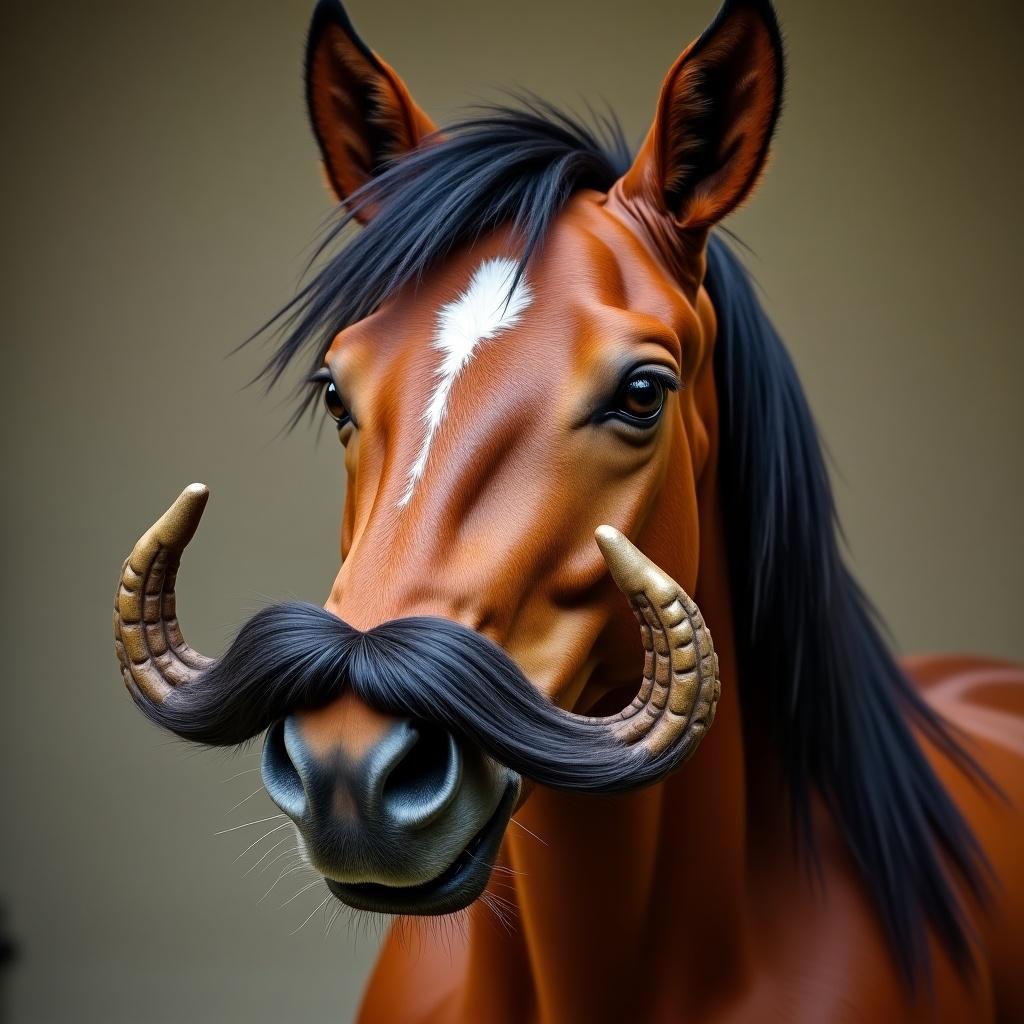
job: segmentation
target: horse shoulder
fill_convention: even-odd
[[[965,747],[1001,792],[1001,796],[968,777],[941,752],[929,745],[928,751],[937,772],[977,837],[997,879],[986,908],[971,910],[991,978],[999,1019],[1024,1020],[1024,973],[1019,969],[1024,950],[1024,667],[1007,661],[964,655],[932,655],[906,659],[903,667],[919,687],[923,698],[954,727]]]

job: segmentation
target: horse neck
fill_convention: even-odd
[[[743,749],[723,533],[713,472],[701,484],[701,566],[695,598],[711,628],[719,656],[723,689],[715,721],[697,755],[664,783],[621,797],[593,797],[538,790],[516,816],[504,846],[504,868],[497,870],[491,891],[514,904],[508,934],[491,915],[481,911],[472,917],[464,998],[467,1019],[499,1020],[533,1015],[542,1020],[603,1019],[647,1019],[686,1005],[696,1012],[745,983],[750,964],[745,894],[746,802]]]

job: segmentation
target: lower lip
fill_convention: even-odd
[[[502,798],[491,817],[448,869],[431,881],[410,887],[396,887],[373,883],[348,884],[325,879],[332,894],[343,903],[355,909],[387,914],[422,916],[452,913],[465,908],[481,895],[487,884],[504,830],[518,797],[519,785],[517,781],[510,781]]]

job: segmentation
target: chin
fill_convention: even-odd
[[[518,779],[510,779],[495,811],[483,826],[442,872],[426,882],[407,886],[392,885],[373,882],[340,882],[325,874],[325,881],[332,894],[340,901],[353,909],[383,914],[407,916],[436,916],[454,913],[467,908],[483,894],[490,878],[504,834],[518,799],[520,788]]]

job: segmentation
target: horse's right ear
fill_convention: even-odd
[[[424,137],[435,131],[435,126],[412,99],[406,87],[393,69],[373,52],[357,34],[340,0],[320,0],[315,10],[309,32],[306,59],[306,94],[310,119],[322,156],[328,181],[337,198],[344,203],[391,162],[415,148]],[[354,212],[358,220],[365,223],[374,215],[373,203],[360,202]]]

